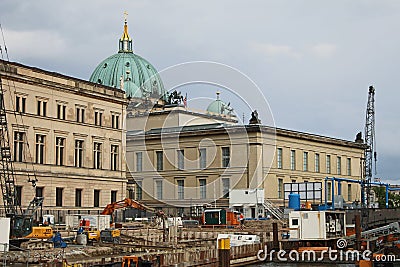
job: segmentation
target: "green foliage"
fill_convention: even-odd
[[[386,188],[384,187],[373,187],[373,190],[378,201],[380,209],[381,208],[385,208],[386,206]],[[388,204],[390,209],[391,208],[400,207],[400,195],[389,192],[389,199]]]

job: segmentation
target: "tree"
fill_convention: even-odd
[[[384,187],[373,187],[373,190],[378,201],[380,209],[381,208],[385,208],[386,206],[386,188]],[[388,203],[389,208],[393,208],[400,207],[400,195],[392,193],[389,192],[389,196]]]

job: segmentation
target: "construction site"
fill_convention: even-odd
[[[90,80],[86,81],[4,60],[0,61],[0,177],[2,204],[0,222],[0,265],[5,266],[119,267],[144,266],[164,267],[171,266],[246,266],[271,263],[278,266],[283,262],[330,264],[332,251],[341,255],[334,262],[363,267],[398,266],[400,257],[400,208],[391,202],[400,187],[376,179],[375,87],[369,86],[364,133],[357,133],[355,141],[345,140],[262,125],[257,110],[252,110],[249,123],[241,125],[231,106],[223,102],[217,90],[216,97],[202,113],[187,108],[187,97],[176,91],[166,92],[156,70],[148,62],[134,54],[125,16],[123,36],[119,40],[118,58],[129,55],[131,61],[117,62],[117,56],[108,58],[97,67]],[[147,75],[152,78],[151,91],[146,91],[142,78]],[[110,66],[114,66],[110,73],[118,79],[111,84],[105,84]],[[202,139],[211,140],[213,145],[200,146]],[[133,73],[140,77],[140,84],[134,84]],[[34,149],[31,156],[29,141]]]
[[[138,201],[128,198],[108,204],[99,215],[67,214],[64,224],[56,223],[54,215],[39,213],[44,198],[36,196],[24,210],[16,199],[12,160],[8,137],[6,113],[4,108],[0,110],[0,118],[2,129],[2,172],[1,181],[6,217],[0,220],[2,231],[0,243],[2,253],[0,259],[4,266],[12,264],[22,264],[44,266],[242,266],[269,260],[278,264],[277,257],[272,251],[278,250],[302,252],[312,250],[325,261],[322,251],[333,249],[342,249],[348,251],[371,251],[369,259],[344,259],[348,263],[357,263],[361,266],[373,266],[376,255],[395,255],[383,266],[392,266],[400,254],[400,241],[399,210],[388,208],[388,192],[398,190],[388,184],[372,181],[374,126],[374,88],[370,86],[366,126],[365,177],[362,181],[336,177],[325,177],[324,203],[316,205],[307,198],[309,192],[304,195],[300,183],[295,191],[291,183],[288,195],[288,205],[280,208],[267,201],[263,204],[269,215],[265,218],[245,218],[241,212],[233,209],[204,206],[201,216],[188,218],[176,217],[166,214],[163,210],[150,207]],[[360,206],[344,207],[341,186],[342,182],[359,184],[362,189]],[[372,187],[381,187],[386,190],[385,197],[386,209],[373,208]],[[133,210],[145,212],[146,216],[142,218],[121,218],[115,215],[119,211],[127,212]],[[271,253],[267,253],[263,248],[271,248]],[[328,190],[328,181],[331,185]]]

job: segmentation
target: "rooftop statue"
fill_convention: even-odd
[[[258,114],[257,110],[255,110],[251,113],[251,117],[249,121],[249,124],[261,124],[261,120],[258,118]]]

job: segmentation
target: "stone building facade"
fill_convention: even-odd
[[[133,179],[136,183],[136,198],[154,206],[170,207],[169,213],[187,213],[189,207],[198,206],[208,203],[219,206],[227,206],[230,191],[234,189],[248,189],[263,188],[265,193],[264,197],[278,205],[283,205],[283,183],[322,182],[323,186],[325,177],[343,177],[353,179],[361,179],[361,165],[365,146],[360,143],[260,125],[231,125],[223,123],[208,124],[152,129],[143,132],[127,131],[127,165]],[[342,191],[345,201],[359,200],[360,189],[358,184],[347,184],[342,186]]]
[[[56,215],[56,222],[63,222],[66,213],[98,213],[107,203],[125,198],[126,192],[125,141],[126,136],[125,127],[126,108],[127,104],[125,94],[122,90],[96,84],[55,73],[15,63],[0,61],[0,72],[9,129],[9,138],[14,165],[17,195],[22,205],[26,206],[35,195],[45,197],[43,212]],[[32,187],[27,179],[38,179],[36,188]]]

